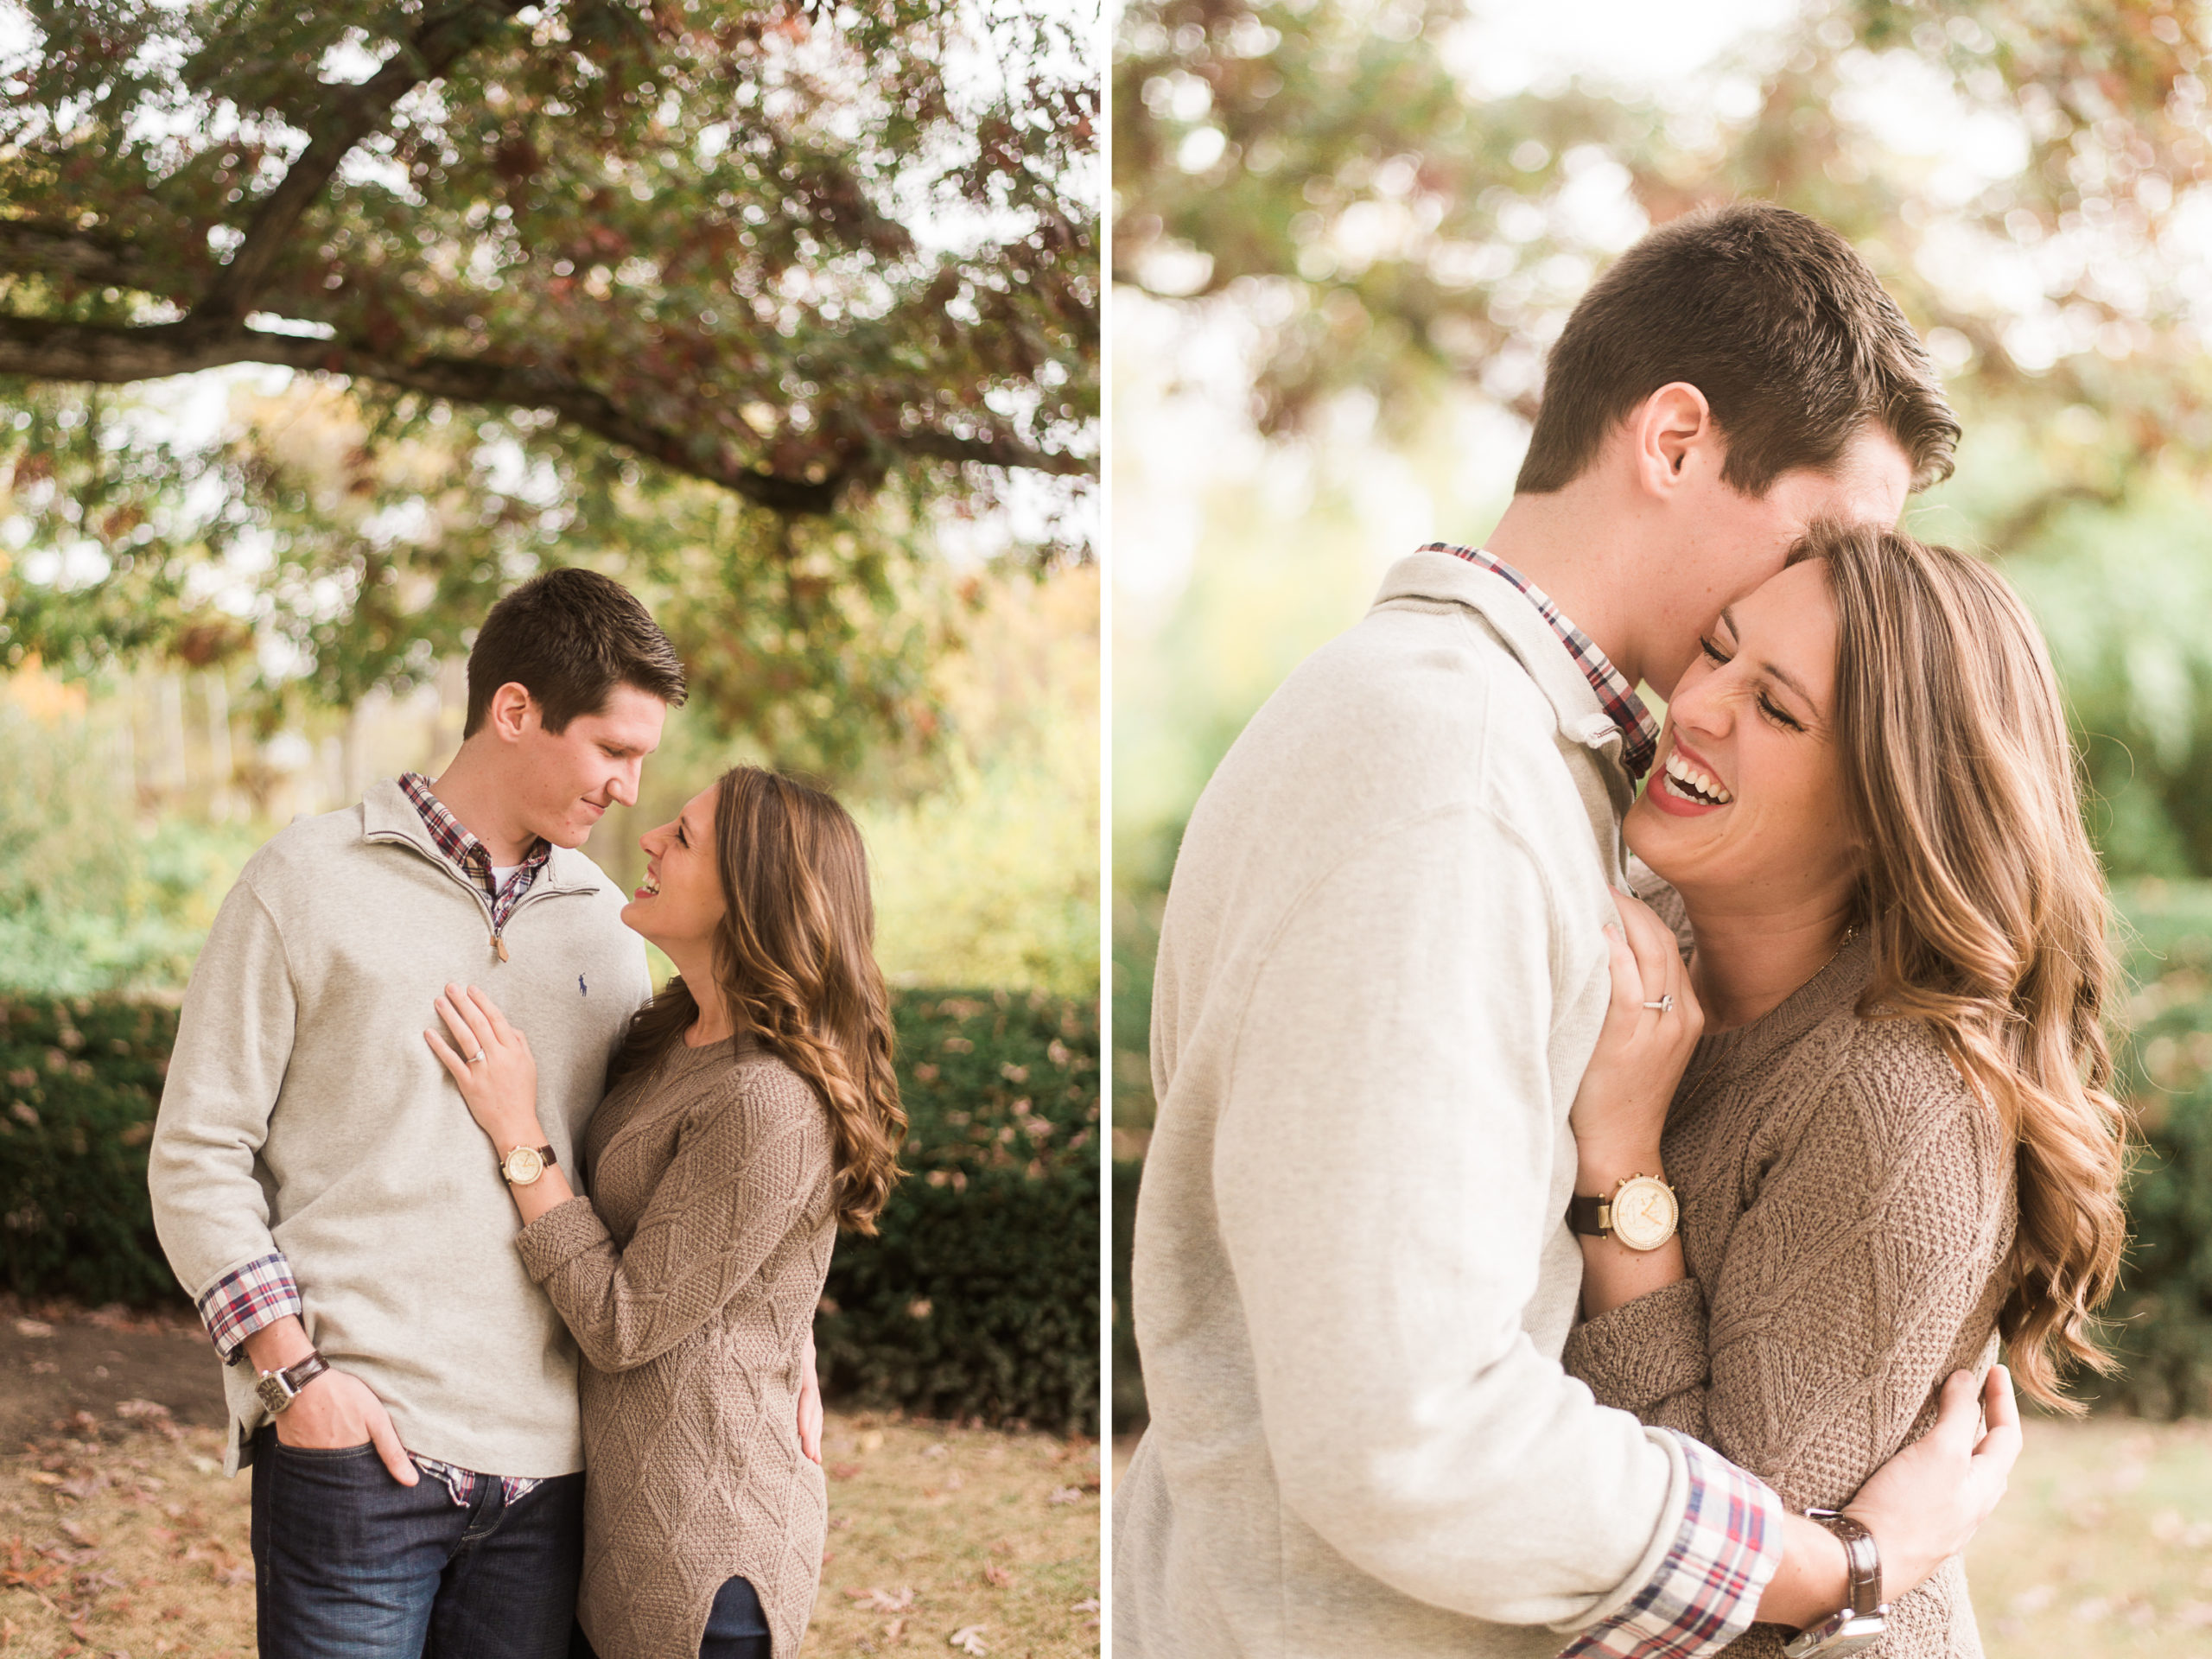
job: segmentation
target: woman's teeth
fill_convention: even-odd
[[[1732,794],[1708,772],[1685,760],[1679,753],[1670,751],[1664,766],[1664,771],[1674,793],[1679,798],[1700,804],[1727,804],[1732,801]]]
[[[649,873],[643,881],[641,890],[649,895],[658,895],[660,889],[657,877]]]

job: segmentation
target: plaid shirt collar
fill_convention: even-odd
[[[1624,736],[1622,759],[1631,784],[1639,783],[1652,764],[1659,734],[1657,724],[1642,699],[1593,641],[1564,616],[1551,598],[1516,569],[1482,550],[1440,542],[1425,545],[1420,551],[1447,553],[1497,575],[1530,601],[1586,678],[1604,709]]]
[[[494,901],[502,896],[488,849],[448,810],[434,794],[429,779],[417,772],[407,772],[398,780],[440,851]],[[518,899],[543,869],[550,857],[551,844],[539,838],[508,883]]]

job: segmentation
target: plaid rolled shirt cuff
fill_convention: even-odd
[[[444,1484],[454,1506],[466,1508],[475,1502],[481,1481],[497,1480],[502,1488],[504,1506],[509,1509],[542,1483],[543,1478],[526,1478],[487,1476],[418,1455],[410,1454],[417,1468],[438,1478]]]
[[[244,1363],[244,1342],[250,1335],[287,1315],[297,1316],[302,1313],[302,1303],[288,1262],[281,1253],[273,1253],[249,1262],[226,1274],[197,1299],[197,1309],[225,1364]]]
[[[1675,1434],[1688,1462],[1689,1497],[1676,1535],[1654,1577],[1614,1616],[1581,1632],[1559,1659],[1602,1656],[1608,1659],[1697,1659],[1717,1652],[1750,1629],[1763,1592],[1783,1562],[1784,1506],[1774,1490],[1698,1441]]]

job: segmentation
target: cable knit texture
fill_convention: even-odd
[[[2015,1229],[2012,1147],[1993,1112],[1976,1099],[1924,1022],[1860,1018],[1853,1009],[1871,974],[1872,950],[1862,937],[1763,1020],[1700,1040],[1671,1108],[1662,1154],[1681,1203],[1681,1231],[1688,1277],[1577,1327],[1562,1360],[1605,1402],[1698,1438],[1771,1484],[1792,1508],[1840,1506],[1879,1465],[1933,1423],[1940,1383],[1955,1369],[1985,1370],[1995,1357],[2001,1267]],[[1961,1561],[1955,1558],[1891,1607],[1887,1636],[1871,1653],[1890,1659],[1978,1659],[1982,1653]],[[1789,1630],[1759,1624],[1725,1650],[1745,1659],[1779,1659]]]
[[[592,1117],[582,1154],[590,1196],[557,1206],[520,1232],[518,1244],[531,1276],[543,1287],[582,1348],[581,1402],[587,1479],[585,1560],[578,1616],[601,1659],[693,1659],[717,1590],[732,1575],[750,1580],[768,1614],[777,1656],[796,1655],[817,1590],[827,1516],[823,1472],[800,1452],[795,1427],[803,1351],[835,1243],[830,1131],[824,1106],[797,1071],[743,1038],[691,1049],[679,1045],[643,1076],[625,1080]]]

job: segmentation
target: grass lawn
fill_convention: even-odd
[[[1096,1654],[1099,1507],[1096,1446],[1039,1434],[999,1433],[834,1413],[824,1438],[833,1527],[806,1656],[869,1654],[897,1648],[1043,1659]],[[165,1408],[133,1401],[102,1414],[86,1409],[0,1459],[0,1653],[10,1659],[67,1656],[236,1655],[253,1653],[253,1573],[248,1547],[248,1480],[219,1475],[220,1431],[177,1423]]]
[[[2024,1449],[2003,1503],[1968,1549],[1968,1577],[1988,1659],[2120,1659],[2121,1656],[2212,1656],[2212,1421],[2152,1424],[2120,1418],[2071,1422],[2031,1418],[2024,1421]]]

